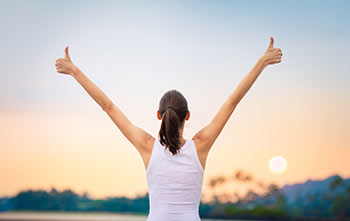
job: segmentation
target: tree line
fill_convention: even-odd
[[[298,195],[293,199],[288,199],[274,183],[266,184],[260,181],[256,180],[253,176],[242,171],[236,171],[234,175],[230,178],[223,176],[212,177],[207,184],[214,193],[211,201],[207,202],[201,202],[199,209],[200,217],[205,218],[255,219],[286,219],[314,217],[332,218],[345,219],[350,217],[350,185],[346,186],[347,185],[340,176],[335,176],[329,186],[328,191],[322,192],[309,193],[302,195]],[[5,197],[0,199],[0,211],[17,211],[21,210],[50,211],[106,211],[110,212],[142,214],[147,215],[149,211],[149,199],[148,194],[140,195],[134,198],[120,197],[108,197],[101,199],[92,199],[87,192],[80,195],[69,189],[61,191],[59,191],[52,187],[50,191],[40,190],[25,190],[12,197]],[[246,185],[250,183],[257,186],[257,190],[248,190],[246,194],[241,196],[235,193],[233,195],[224,192],[218,193],[214,191],[230,181],[240,182]]]

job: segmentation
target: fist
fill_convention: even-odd
[[[65,49],[65,56],[64,58],[60,58],[56,60],[56,64],[55,65],[57,69],[57,72],[65,74],[72,74],[75,68],[75,67],[70,58],[68,51],[68,45]]]
[[[265,61],[267,65],[278,63],[280,63],[281,62],[282,52],[280,48],[273,48],[274,40],[271,36],[270,41],[270,43],[264,55],[262,56],[264,61]]]

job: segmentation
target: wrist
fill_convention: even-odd
[[[75,79],[80,73],[81,72],[79,68],[74,65],[73,65],[70,75],[74,77]]]
[[[261,56],[258,61],[258,64],[262,66],[264,68],[268,66],[268,62],[266,58],[263,56]]]

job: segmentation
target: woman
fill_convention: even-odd
[[[65,57],[56,60],[56,67],[58,72],[70,75],[78,81],[87,92],[101,107],[108,115],[129,141],[136,147],[142,158],[145,166],[149,193],[150,210],[147,221],[163,221],[178,220],[195,221],[200,220],[198,211],[203,177],[207,156],[212,146],[239,102],[248,91],[261,72],[269,65],[281,62],[281,58],[282,54],[281,49],[273,47],[274,40],[271,36],[269,45],[266,51],[259,59],[255,65],[231,94],[222,106],[212,121],[206,126],[194,135],[192,139],[187,140],[182,136],[185,120],[189,120],[190,114],[187,105],[187,101],[181,93],[175,90],[171,90],[165,93],[161,99],[157,113],[158,119],[162,121],[158,137],[158,140],[140,128],[134,125],[108,97],[93,82],[88,79],[80,69],[73,64],[68,53],[68,47],[65,48]]]

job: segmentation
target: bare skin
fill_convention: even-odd
[[[134,125],[114,103],[108,98],[106,94],[89,79],[78,67],[73,64],[68,52],[68,46],[65,49],[65,57],[57,59],[55,65],[59,73],[71,75],[87,92],[95,101],[108,115],[128,140],[136,147],[142,158],[146,169],[150,158],[155,140],[155,138],[142,129]],[[195,134],[192,138],[195,144],[200,162],[203,168],[205,168],[208,153],[230,117],[240,101],[249,90],[259,75],[267,66],[281,62],[282,52],[280,48],[273,48],[274,39],[271,36],[269,46],[263,55],[258,60],[254,66],[246,76],[241,81],[234,91],[230,95],[221,107],[211,122]],[[183,137],[183,133],[184,125],[180,129],[180,146],[182,147],[186,141]],[[190,115],[189,111],[185,119],[189,121]],[[159,112],[157,110],[157,117],[160,121],[161,119]]]

